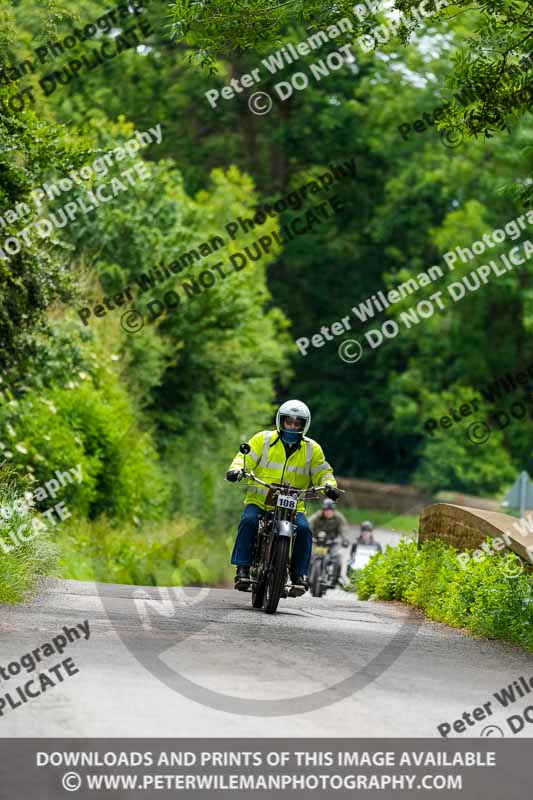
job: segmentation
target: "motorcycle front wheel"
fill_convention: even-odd
[[[277,610],[278,604],[286,582],[289,553],[289,539],[286,537],[278,537],[274,543],[272,557],[269,571],[266,577],[264,588],[264,599],[263,608],[266,613],[273,614]]]
[[[309,580],[310,588],[312,596],[317,597],[322,597],[321,574],[321,562],[317,560],[312,564]]]

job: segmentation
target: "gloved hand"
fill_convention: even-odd
[[[330,485],[327,485],[327,487],[324,492],[327,497],[335,501],[340,495],[340,492],[334,487]]]
[[[226,474],[226,480],[230,482],[237,482],[237,481],[242,479],[242,475],[241,470],[229,470]]]

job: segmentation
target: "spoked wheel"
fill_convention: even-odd
[[[281,537],[276,540],[270,569],[266,577],[264,588],[264,600],[263,607],[266,613],[274,614],[277,609],[280,597],[284,588],[287,576],[287,569],[289,553],[289,539],[285,537]]]
[[[310,588],[312,596],[317,597],[321,597],[322,593],[321,580],[321,564],[319,561],[315,561],[312,566],[309,580]]]
[[[253,584],[252,593],[252,606],[255,608],[262,608],[264,600],[265,588],[265,582],[264,577],[265,576],[261,575],[257,583]]]

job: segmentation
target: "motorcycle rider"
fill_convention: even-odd
[[[374,538],[373,533],[374,525],[369,521],[367,520],[361,523],[360,535],[356,541],[352,545],[350,557],[353,559],[359,544],[364,545],[374,545],[377,549],[378,552],[382,552],[382,547]]]
[[[330,548],[329,554],[329,558],[336,561],[337,565],[337,580],[343,583],[346,579],[345,572],[345,566],[341,557],[341,545],[345,548],[349,546],[348,535],[348,524],[344,515],[335,509],[335,502],[329,498],[323,500],[322,509],[314,513],[309,519],[309,523],[313,536],[314,543],[316,543],[317,534],[321,531],[326,532],[326,539],[324,544]]]
[[[276,429],[260,431],[249,440],[251,450],[246,459],[251,461],[255,475],[268,483],[281,483],[286,480],[295,488],[304,489],[312,485],[327,484],[326,495],[333,500],[339,496],[332,468],[326,460],[321,446],[305,435],[310,428],[311,416],[309,408],[300,400],[289,400],[279,407],[276,417]],[[244,500],[245,506],[241,518],[230,562],[237,566],[234,588],[240,588],[250,581],[250,567],[253,562],[254,546],[260,517],[264,514],[267,489],[248,480],[249,487]],[[306,580],[312,549],[312,534],[304,513],[305,507],[303,501],[298,501],[296,520],[297,528],[291,566],[291,580],[293,584],[307,586]],[[238,452],[225,475],[228,481],[234,482],[242,478],[243,454]]]

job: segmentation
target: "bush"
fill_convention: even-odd
[[[61,578],[85,581],[95,581],[147,586],[203,585],[221,583],[227,580],[229,572],[229,553],[230,539],[222,537],[210,542],[195,520],[180,518],[157,524],[154,528],[140,528],[128,523],[115,526],[104,516],[92,522],[79,517],[63,523],[57,530],[56,539],[60,552],[59,567],[54,574]]]
[[[91,376],[82,371],[64,385],[41,389],[39,394],[27,393],[0,408],[0,452],[19,473],[33,476],[36,487],[54,477],[54,471],[66,471],[80,465],[83,481],[65,485],[60,498],[81,514],[92,519],[106,513],[117,520],[154,519],[162,516],[169,492],[164,483],[158,455],[150,433],[142,429],[134,403],[111,369],[103,365]],[[41,511],[52,505],[49,499]]]
[[[361,599],[402,600],[422,609],[430,618],[457,627],[465,627],[473,633],[493,639],[505,639],[521,645],[533,651],[533,575],[521,574],[512,578],[513,571],[520,570],[521,562],[516,554],[508,552],[500,556],[488,557],[478,562],[471,559],[463,569],[457,559],[457,551],[439,541],[427,541],[419,548],[416,543],[402,541],[399,545],[373,557],[356,581],[351,582],[349,589],[356,591]]]
[[[344,587],[345,591],[359,592],[360,583],[363,577],[363,569],[353,569],[347,582]]]
[[[363,571],[363,575],[359,584],[359,597],[364,600],[374,595],[380,599],[395,600],[402,600],[414,569],[417,555],[416,545],[402,540],[396,548],[387,548],[386,553],[379,553],[372,557]]]
[[[37,517],[29,507],[24,508],[22,492],[17,491],[16,485],[9,470],[5,466],[0,469],[0,507],[3,512],[0,518],[0,602],[5,603],[21,602],[34,592],[39,578],[53,570],[57,563],[57,549],[50,539],[49,534],[43,525],[36,527]]]

